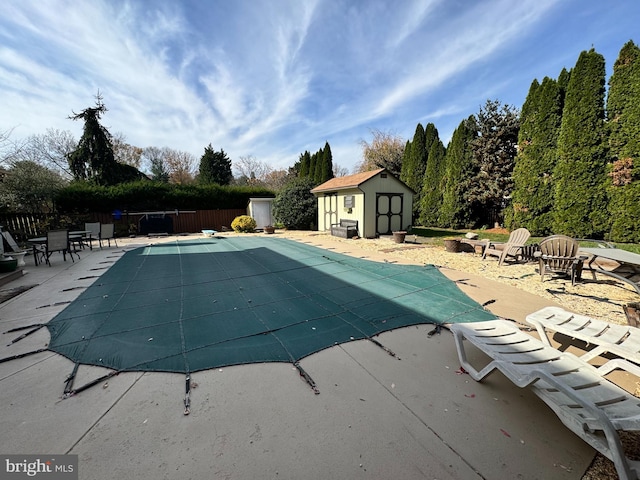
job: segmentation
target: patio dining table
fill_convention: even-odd
[[[35,266],[38,266],[38,246],[46,245],[48,241],[47,236],[43,237],[38,237],[27,239],[27,241],[32,247],[32,251],[33,253]],[[91,235],[91,232],[85,231],[73,231],[69,233],[69,241],[70,243],[82,241],[85,237],[85,235]],[[73,254],[70,249],[68,253]]]
[[[640,254],[635,253],[616,248],[580,248],[579,252],[590,256],[586,269],[591,270],[593,274],[598,273],[612,277],[622,281],[634,287],[637,293],[640,294]],[[612,262],[619,264],[612,269],[607,269],[602,265],[603,261]]]

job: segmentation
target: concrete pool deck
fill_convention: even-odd
[[[191,415],[183,415],[184,375],[160,373],[122,373],[67,399],[62,398],[65,378],[74,368],[71,361],[49,351],[0,364],[0,454],[78,454],[80,479],[134,478],[139,479],[351,478],[438,479],[509,478],[580,479],[596,453],[562,424],[551,410],[528,390],[517,388],[497,373],[480,384],[460,372],[453,339],[448,331],[429,337],[433,325],[421,325],[383,333],[377,339],[397,354],[396,359],[369,341],[349,342],[312,355],[299,362],[316,382],[321,394],[315,395],[291,364],[251,364],[199,372],[192,375]],[[26,325],[48,322],[129,248],[154,242],[179,240],[186,237],[159,237],[155,238],[118,239],[119,247],[81,251],[80,260],[63,262],[59,254],[54,255],[51,266],[33,266],[33,258],[27,259],[27,274],[3,288],[37,285],[0,305],[0,332]],[[551,304],[548,300],[463,272],[442,270],[452,280],[465,280],[458,286],[477,302],[496,300],[486,308],[501,316],[524,322],[524,315]],[[50,334],[44,328],[17,343],[6,346],[17,334],[3,334],[0,359],[45,347]],[[306,243],[380,261],[376,255],[331,243],[330,239],[321,236],[303,239]],[[107,373],[96,367],[79,367],[77,386]]]

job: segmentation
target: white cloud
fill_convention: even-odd
[[[6,0],[0,22],[0,131],[19,125],[13,135],[43,133],[48,127],[78,132],[82,126],[67,119],[70,114],[92,105],[99,88],[109,111],[103,121],[112,132],[122,132],[129,142],[140,146],[167,146],[199,156],[207,144],[224,149],[232,159],[246,154],[282,166],[291,165],[304,150],[316,151],[329,141],[336,161],[350,168],[360,159],[358,141],[372,128],[413,133],[417,122],[434,121],[441,131],[449,131],[489,98],[524,98],[530,80],[548,73],[579,53],[563,47],[569,37],[602,39],[601,28],[589,34],[589,21],[612,10],[618,23],[634,16],[622,8],[608,9],[595,0],[544,0],[461,2],[442,0],[413,0],[394,4],[381,0],[358,2],[343,0],[203,2],[199,0],[94,0],[86,3],[67,0]],[[572,12],[585,1],[590,5],[578,17]],[[567,26],[566,30],[547,30],[551,24]],[[550,50],[546,56],[539,53],[541,44]],[[536,51],[535,63],[528,52]],[[341,152],[350,159],[337,159]]]

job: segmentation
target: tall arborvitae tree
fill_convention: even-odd
[[[314,182],[317,185],[321,184],[322,182],[323,169],[324,153],[323,149],[320,149],[315,155],[316,159],[314,165],[314,170],[312,176],[310,172],[310,177]]]
[[[610,195],[609,210],[612,221],[610,238],[614,241],[636,243],[640,243],[640,174],[640,49],[630,40],[621,50],[613,68],[613,74],[609,80],[609,91],[607,99],[607,114],[610,130],[609,142],[611,159],[609,189]]]
[[[566,70],[564,67],[558,78],[557,83],[560,93],[561,100],[561,104],[562,110],[564,107],[565,100],[566,96],[566,93],[571,74],[571,72]]]
[[[399,178],[402,180],[405,176],[402,172],[406,170],[405,165],[407,165],[410,163],[411,151],[412,145],[410,140],[407,140],[403,152],[401,167],[401,172],[400,170]]]
[[[592,49],[588,52],[582,51],[571,74],[567,88],[560,133],[558,140],[558,162],[554,171],[555,191],[554,214],[554,233],[583,238],[595,237],[600,239],[609,229],[606,188],[607,141],[604,106],[605,84],[605,62],[602,56]]]
[[[429,160],[429,154],[431,150],[432,145],[439,140],[439,134],[437,129],[433,123],[428,123],[425,127],[425,150],[427,153],[427,159],[422,171],[423,175],[426,170],[426,165]],[[418,170],[417,174],[419,175],[420,173]]]
[[[444,165],[446,151],[444,145],[437,137],[432,143],[428,156],[428,161],[424,177],[421,199],[420,212],[419,220],[421,225],[430,226],[439,226],[440,211],[443,195],[443,179],[445,164]]]
[[[428,123],[426,132],[421,124],[417,124],[413,139],[411,142],[411,147],[407,165],[403,163],[400,178],[416,193],[414,197],[413,206],[413,218],[418,219],[420,211],[420,201],[424,176],[428,159],[428,152],[434,137],[435,126]],[[429,143],[427,144],[427,132],[429,132]],[[435,136],[438,136],[436,130]]]
[[[428,151],[425,148],[425,132],[422,124],[417,124],[411,145],[410,154],[406,162],[403,160],[400,179],[416,192],[421,191],[421,183],[424,175],[424,171],[426,164]]]
[[[315,175],[316,167],[318,160],[318,154],[317,152],[315,153],[310,155],[309,168],[308,174],[304,177],[301,174],[301,178],[305,178],[309,178],[310,180],[315,181]]]
[[[309,152],[305,151],[300,157],[299,164],[300,164],[298,177],[305,178],[309,176],[311,160],[311,156]]]
[[[328,142],[326,142],[323,150],[323,154],[321,175],[319,183],[323,183],[330,179],[334,177],[333,171],[333,167],[332,154],[330,146]]]
[[[210,143],[205,149],[203,156],[201,157],[199,170],[198,181],[205,184],[214,183],[220,185],[229,185],[233,177],[232,172],[232,165],[230,160],[222,149],[218,152],[214,151]]]
[[[473,174],[473,158],[471,146],[477,135],[477,128],[475,116],[471,116],[461,122],[454,132],[446,151],[444,163],[445,167],[442,205],[440,209],[440,218],[438,223],[444,227],[455,228],[471,228],[473,223],[470,203],[466,196],[466,185]]]
[[[522,109],[520,120],[519,147],[513,174],[514,186],[511,209],[512,219],[508,224],[511,228],[526,227],[533,235],[546,236],[553,232],[553,196],[554,192],[553,173],[557,160],[557,144],[562,118],[563,93],[555,80],[545,77],[540,85],[535,79]]]
[[[513,188],[513,181],[512,174],[516,157],[519,125],[519,112],[508,105],[502,105],[496,100],[488,100],[485,105],[480,111],[477,118],[478,136],[473,143],[474,176],[467,184],[467,197],[475,210],[478,221],[482,224],[488,224],[495,214],[500,215],[506,200],[511,196]]]

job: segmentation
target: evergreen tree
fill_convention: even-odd
[[[320,149],[315,155],[317,160],[315,161],[313,174],[309,176],[317,186],[322,183],[323,170],[324,154],[323,149]]]
[[[287,228],[292,229],[301,229],[303,230],[314,229],[317,218],[317,201],[311,190],[316,184],[309,178],[295,178],[284,186],[278,193],[273,203],[273,216]]]
[[[522,109],[520,120],[519,147],[513,174],[514,186],[511,209],[512,221],[508,223],[511,229],[526,227],[533,235],[546,236],[553,232],[553,196],[554,192],[553,173],[557,160],[557,141],[561,126],[563,95],[557,81],[545,77],[540,85],[535,79]]]
[[[114,155],[111,140],[111,135],[105,127],[100,124],[100,118],[107,110],[99,93],[96,97],[96,106],[87,108],[79,113],[75,113],[69,118],[75,120],[84,120],[83,134],[76,149],[69,154],[69,166],[76,180],[92,180],[101,185],[111,184],[107,181],[109,167],[115,163]]]
[[[170,174],[167,168],[165,160],[165,152],[161,149],[157,147],[148,147],[143,150],[142,156],[147,160],[149,166],[149,170],[154,181],[162,183],[169,183]]]
[[[604,111],[605,79],[605,62],[602,56],[592,49],[588,52],[583,51],[571,73],[567,88],[560,132],[558,140],[558,161],[554,172],[555,190],[554,217],[554,233],[583,238],[593,237],[600,238],[608,231],[607,204],[606,190],[607,140]]]
[[[611,161],[609,189],[610,195],[609,210],[612,221],[611,232],[611,240],[621,242],[640,243],[640,182],[640,49],[630,40],[623,46],[614,65],[613,74],[609,80],[609,91],[607,99],[607,115],[609,123],[609,141]]]
[[[424,175],[429,159],[429,154],[431,150],[432,145],[439,140],[439,135],[438,131],[433,123],[428,123],[425,128],[425,145],[426,157],[427,159],[425,163],[422,167],[422,170],[419,170],[415,173],[419,176],[421,172]]]
[[[420,211],[422,190],[425,172],[428,161],[428,154],[432,144],[439,135],[433,123],[428,123],[426,129],[420,124],[417,125],[411,145],[410,153],[407,158],[408,162],[405,169],[404,161],[400,178],[415,192],[413,206],[413,218],[418,219],[420,215]]]
[[[200,162],[198,181],[204,184],[209,184],[214,183],[220,185],[229,185],[233,177],[231,166],[231,161],[222,149],[218,152],[214,151],[210,143],[206,148]]]
[[[310,152],[306,151],[300,155],[300,162],[299,177],[304,178],[308,177],[310,169],[311,163],[311,157]]]
[[[502,105],[496,100],[488,100],[478,115],[477,123],[479,136],[473,141],[472,149],[473,153],[474,175],[466,184],[468,199],[471,203],[480,222],[487,224],[494,214],[501,214],[506,199],[510,197],[513,189],[513,180],[512,176],[515,160],[519,127],[519,119],[518,112],[508,105]]]
[[[333,171],[333,167],[332,154],[329,143],[327,141],[323,150],[323,156],[321,177],[319,183],[323,183],[330,179],[334,177]]]
[[[443,198],[440,213],[439,224],[445,227],[454,228],[471,227],[473,222],[470,204],[467,199],[465,185],[468,184],[473,173],[473,164],[472,145],[477,135],[477,128],[475,116],[471,116],[461,122],[454,132],[446,151],[444,163],[445,167],[444,174]]]
[[[410,154],[406,163],[404,161],[401,170],[401,175],[400,179],[416,192],[420,192],[428,153],[425,148],[425,132],[422,124],[417,124],[411,145]]]
[[[98,122],[102,115],[108,111],[99,92],[96,96],[96,106],[87,108],[79,113],[75,113],[69,118],[73,120],[84,120],[83,134],[76,149],[68,155],[69,166],[76,180],[88,180],[100,185],[115,185],[119,183],[138,180],[146,178],[142,173],[132,166],[118,163],[115,159],[112,142],[112,137],[108,130]]]
[[[443,197],[443,178],[445,166],[445,157],[446,151],[442,142],[437,138],[432,142],[428,157],[428,161],[425,172],[421,198],[420,213],[420,224],[427,226],[439,226],[440,211]]]
[[[404,148],[402,157],[401,170],[399,176],[400,179],[406,178],[406,173],[407,167],[410,163],[411,151],[411,141],[407,140]]]
[[[315,181],[315,175],[316,165],[318,160],[318,156],[317,152],[311,155],[310,154],[309,169],[308,174],[304,177],[300,176],[303,178],[308,178],[313,181]]]
[[[563,111],[565,101],[566,93],[569,81],[571,76],[571,72],[566,70],[564,67],[558,78],[557,83],[560,93],[560,98],[561,108]]]

